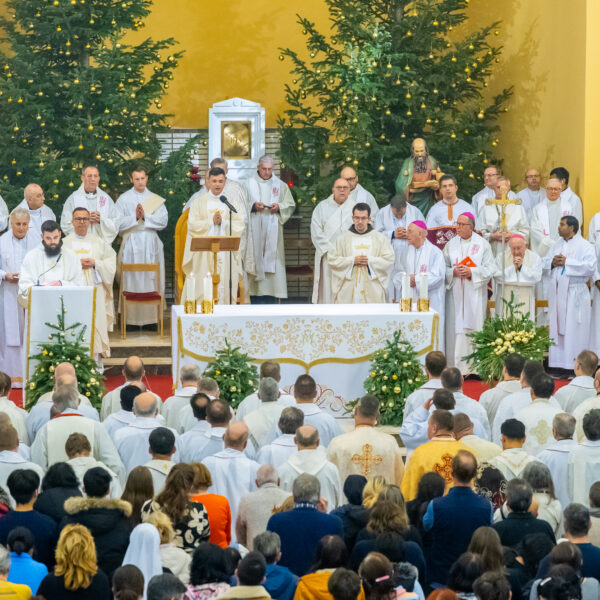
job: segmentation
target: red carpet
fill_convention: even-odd
[[[477,400],[479,400],[481,394],[489,388],[487,384],[480,381],[474,380],[469,380],[464,382],[463,388],[463,392],[468,396]],[[555,389],[557,390],[565,385],[569,383],[568,380],[555,380]]]

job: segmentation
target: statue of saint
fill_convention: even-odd
[[[395,182],[396,192],[402,195],[426,216],[429,210],[437,200],[436,192],[439,188],[439,179],[443,174],[436,159],[429,155],[425,140],[421,138],[415,138],[412,144],[412,156],[404,160],[401,170]]]

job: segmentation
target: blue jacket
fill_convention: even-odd
[[[286,567],[295,574],[300,577],[307,573],[315,560],[315,553],[319,540],[326,535],[337,535],[343,538],[343,528],[341,518],[319,512],[316,508],[304,505],[289,511],[276,514],[270,517],[267,526],[267,530],[275,532],[280,536],[282,557],[278,564]]]
[[[20,556],[15,552],[11,552],[11,563],[8,577],[8,581],[12,583],[28,585],[33,595],[35,595],[42,580],[48,573],[47,567],[42,563],[36,561],[27,553],[23,552]]]
[[[275,564],[267,564],[266,571],[266,579],[263,586],[268,592],[271,597],[276,600],[293,600],[299,578],[291,572],[288,568]]]
[[[470,487],[457,486],[450,489],[447,495],[432,500],[423,519],[423,526],[426,531],[430,530],[432,534],[432,544],[428,574],[430,582],[445,585],[450,567],[468,547],[473,533],[478,527],[491,525],[493,516],[493,507],[489,500],[475,494]]]

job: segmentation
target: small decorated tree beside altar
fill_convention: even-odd
[[[252,364],[252,359],[238,347],[232,347],[225,338],[225,347],[216,352],[215,360],[209,364],[203,374],[216,380],[220,390],[220,397],[228,401],[233,408],[237,408],[241,401],[257,389],[259,377],[256,365]]]
[[[83,342],[87,326],[77,322],[70,325],[66,324],[66,313],[63,296],[60,297],[61,309],[56,323],[46,322],[47,327],[55,331],[48,336],[50,341],[39,345],[39,352],[29,358],[38,361],[34,372],[26,386],[26,408],[31,408],[43,394],[52,391],[54,384],[53,375],[57,365],[64,362],[70,363],[75,367],[79,391],[82,395],[86,396],[94,407],[99,408],[105,391],[103,378],[98,371],[96,362],[90,355],[90,350]]]
[[[481,378],[492,386],[502,378],[502,371],[506,355],[512,353],[518,354],[527,360],[542,361],[553,342],[546,327],[538,327],[530,318],[529,313],[523,313],[520,309],[524,303],[514,304],[514,293],[509,300],[501,299],[504,303],[504,317],[496,316],[487,318],[481,330],[467,334],[471,340],[473,352],[465,358],[469,365]]]
[[[406,398],[426,381],[425,373],[414,349],[410,343],[401,339],[401,331],[395,331],[391,340],[386,341],[385,347],[373,353],[369,376],[364,383],[365,393],[378,397],[380,401],[380,417],[381,425],[401,425]]]

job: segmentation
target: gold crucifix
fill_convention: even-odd
[[[485,200],[485,204],[489,206],[490,205],[500,206],[501,213],[500,216],[501,217],[500,230],[502,232],[507,232],[506,213],[506,207],[510,205],[521,205],[523,201],[519,198],[512,199],[507,197],[507,192],[504,188],[503,190],[501,199],[493,198],[489,198]]]

